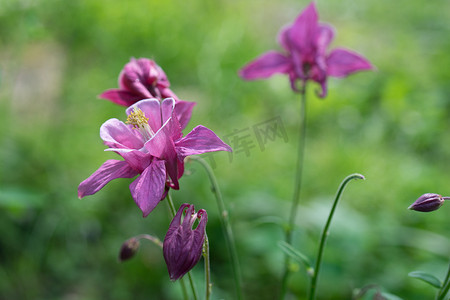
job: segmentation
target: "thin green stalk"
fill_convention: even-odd
[[[300,123],[298,133],[298,148],[296,170],[296,176],[294,184],[294,189],[290,214],[287,226],[285,229],[285,240],[287,244],[292,244],[292,238],[293,230],[295,226],[295,221],[297,213],[297,208],[299,203],[302,181],[303,167],[306,139],[306,120],[307,122],[306,113],[306,86],[304,83],[301,92]],[[284,262],[284,271],[281,284],[281,299],[284,299],[286,292],[287,286],[287,282],[290,272],[289,263],[290,265],[290,258],[286,254]]]
[[[180,285],[182,289],[183,297],[184,300],[189,300],[189,299],[186,286],[183,278],[181,278],[180,281]]]
[[[319,246],[318,253],[313,276],[311,280],[310,290],[309,295],[309,300],[315,299],[316,289],[323,253],[325,246],[326,240],[329,234],[329,228],[336,208],[342,193],[343,193],[344,189],[349,182],[353,179],[365,179],[363,175],[355,173],[348,176],[342,181],[339,187],[331,210],[326,223],[322,232]]]
[[[236,291],[237,299],[243,299],[241,285],[241,274],[238,257],[234,241],[233,232],[229,220],[228,212],[226,211],[225,207],[219,187],[217,180],[212,169],[209,165],[203,158],[196,156],[191,156],[188,158],[196,161],[202,165],[207,173],[211,183],[213,193],[214,193],[219,211],[221,225],[223,230],[226,244],[228,252],[230,256]]]
[[[445,281],[444,279],[443,284],[441,289],[438,293],[436,299],[439,300],[445,300],[445,296],[446,296],[450,289],[450,263],[449,266],[446,276]]]
[[[194,300],[198,300],[198,296],[197,291],[195,287],[191,273],[192,272],[189,272],[187,273],[189,282],[191,287],[194,299]]]
[[[166,197],[168,205],[169,205],[172,218],[175,216],[176,212],[173,202],[170,195],[170,192],[168,192]],[[190,284],[192,291],[194,299],[194,300],[198,300],[198,295],[190,272],[187,273]],[[181,287],[182,285],[183,293],[185,293],[186,292],[186,295],[187,297],[186,286],[185,288],[184,278],[181,278],[180,281]]]
[[[211,295],[211,289],[212,287],[210,279],[210,267],[209,248],[209,241],[207,236],[205,233],[205,239],[203,251],[204,264],[205,268],[205,281],[206,295],[204,299],[209,300]]]

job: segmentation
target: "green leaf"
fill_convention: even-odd
[[[303,264],[305,267],[308,273],[308,275],[312,276],[314,271],[312,267],[308,257],[299,251],[297,250],[289,244],[283,241],[278,241],[278,245],[282,250],[285,254],[289,255],[290,257]]]
[[[442,282],[436,277],[435,276],[425,272],[421,271],[413,271],[408,274],[408,276],[420,279],[436,288],[441,288],[442,284]]]

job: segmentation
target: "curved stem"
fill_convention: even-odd
[[[166,196],[167,202],[170,208],[172,218],[175,216],[176,212],[173,202],[170,195],[170,191],[169,191]],[[199,299],[198,298],[197,292],[191,275],[191,272],[189,272],[187,273],[194,299],[195,300]],[[186,287],[185,288],[184,278],[180,278],[180,283],[182,287],[183,291],[183,295],[186,292],[185,296],[187,296]]]
[[[311,300],[315,299],[316,287],[323,253],[325,247],[326,239],[329,234],[328,230],[336,208],[342,193],[347,184],[353,179],[365,179],[363,175],[355,173],[348,176],[342,181],[339,187],[332,207],[326,223],[322,232],[319,246],[317,258],[316,262],[313,276],[311,280],[310,290],[309,295],[309,299]]]
[[[148,234],[141,234],[134,237],[135,238],[139,240],[142,239],[146,239],[152,242],[156,245],[160,247],[161,248],[163,247],[163,243],[157,238]]]
[[[225,207],[219,187],[217,180],[211,168],[207,162],[203,158],[196,156],[191,156],[188,158],[196,161],[202,165],[207,173],[211,183],[213,193],[214,193],[219,211],[220,220],[223,231],[228,252],[230,256],[232,268],[233,273],[234,277],[237,299],[243,299],[241,285],[241,274],[238,257],[234,241],[233,231],[229,222],[229,218],[228,213]]]
[[[445,297],[450,289],[450,264],[444,281],[441,289],[438,293],[436,299],[439,300],[444,300],[445,298]]]
[[[297,213],[297,209],[299,202],[302,182],[303,166],[304,157],[306,140],[306,120],[307,122],[306,113],[306,86],[304,83],[301,92],[300,124],[299,127],[297,162],[296,169],[296,176],[294,185],[294,189],[290,214],[287,226],[285,230],[285,240],[287,244],[292,244],[292,238],[293,230],[295,226],[295,221]],[[282,279],[281,288],[281,298],[279,299],[284,299],[286,292],[287,284],[287,280],[289,276],[290,272],[289,266],[290,258],[286,254],[284,262],[284,271]]]
[[[206,295],[204,299],[209,300],[211,295],[211,287],[212,287],[210,282],[210,268],[209,249],[209,241],[207,236],[205,233],[205,239],[203,252],[205,271],[205,277]]]

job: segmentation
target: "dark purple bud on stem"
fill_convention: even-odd
[[[120,261],[124,261],[129,259],[133,257],[137,252],[140,246],[140,243],[138,238],[133,237],[124,242],[121,247],[119,255],[119,259]]]
[[[440,196],[442,195],[431,193],[426,193],[419,197],[408,209],[423,212],[428,212],[436,210],[441,207],[444,202],[447,198]]]
[[[194,205],[188,204],[182,204],[171,223],[163,243],[163,254],[167,265],[170,278],[173,281],[179,279],[192,269],[197,264],[201,257],[203,246],[205,239],[205,231],[207,220],[207,212],[201,208],[196,214],[194,210]],[[200,219],[196,228],[192,228],[197,218]],[[182,222],[181,219],[186,208],[186,213]]]

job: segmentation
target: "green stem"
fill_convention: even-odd
[[[315,299],[316,289],[323,253],[325,246],[326,240],[329,234],[329,228],[336,208],[342,193],[343,193],[344,189],[349,182],[353,179],[365,179],[363,175],[355,173],[348,176],[342,181],[339,187],[331,210],[324,228],[322,232],[319,247],[317,258],[316,262],[313,276],[311,280],[310,290],[309,295],[309,300]]]
[[[191,273],[192,272],[189,272],[187,273],[189,281],[192,291],[194,299],[194,300],[198,300],[198,296],[193,280]]]
[[[209,241],[207,236],[205,233],[205,239],[203,252],[205,271],[205,279],[206,293],[205,300],[209,300],[211,295],[211,289],[212,287],[210,279],[210,267],[209,248]]]
[[[294,185],[294,189],[290,214],[287,226],[285,229],[285,240],[287,244],[292,244],[292,238],[293,230],[295,226],[295,222],[297,213],[297,208],[299,203],[302,181],[304,155],[305,151],[306,137],[306,120],[307,122],[306,113],[306,86],[304,83],[301,92],[301,100],[300,119],[300,123],[298,133],[298,148],[296,170],[296,176]],[[284,262],[284,271],[282,279],[281,288],[281,299],[284,299],[286,292],[287,286],[287,282],[290,272],[289,263],[290,265],[290,258],[286,254]]]
[[[168,192],[166,197],[168,205],[169,205],[172,218],[175,216],[176,212],[173,202],[170,195],[170,192]],[[190,284],[192,291],[194,299],[194,300],[198,300],[198,296],[197,293],[191,274],[191,272],[189,272],[187,273]],[[186,286],[185,288],[184,278],[181,278],[180,281],[181,287],[182,285],[183,292],[185,299],[189,299],[187,298]]]
[[[184,279],[185,278],[181,278],[180,281],[180,285],[182,289],[183,297],[184,300],[189,300],[189,299],[186,286]]]
[[[203,158],[196,156],[191,156],[188,158],[196,161],[202,165],[207,173],[210,180],[212,186],[212,190],[216,198],[217,206],[218,206],[221,225],[223,230],[226,244],[228,252],[230,256],[232,269],[234,277],[237,299],[243,299],[241,285],[241,274],[238,257],[234,241],[233,232],[229,220],[228,212],[226,211],[225,207],[219,187],[217,180],[212,169],[209,165]]]
[[[438,293],[436,299],[439,300],[444,300],[445,298],[445,297],[450,289],[450,264],[444,281],[441,289]]]

